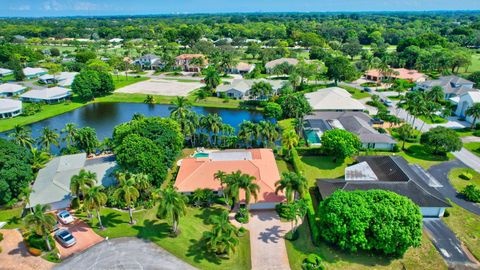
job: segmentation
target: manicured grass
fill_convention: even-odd
[[[471,61],[472,59],[472,64],[469,66],[467,71],[465,71],[465,68],[460,68],[460,73],[466,75],[476,71],[480,71],[480,53],[473,53],[473,50],[472,52],[472,56]]]
[[[467,185],[471,184],[475,185],[480,188],[480,173],[479,173],[472,169],[468,168],[455,168],[450,171],[448,178],[449,177],[450,182],[455,189],[459,192],[464,189]],[[465,172],[471,173],[470,174],[474,177],[470,180],[466,180],[461,178],[460,175]]]
[[[127,102],[142,103],[146,100],[147,94],[141,94],[119,93],[114,93],[114,94],[102,97],[96,98],[94,102]],[[170,96],[152,95],[155,99],[156,103],[161,104],[170,104],[170,103],[175,97]]]
[[[433,115],[432,118],[427,117],[423,116],[418,117],[427,124],[443,124],[448,122],[448,120],[437,115]]]
[[[469,143],[465,143],[463,144],[464,148],[465,148],[470,151],[474,154],[480,157],[480,142],[471,142]]]
[[[282,159],[277,159],[276,161],[279,172],[281,174],[285,172],[289,172],[294,170],[293,169],[291,165],[284,160]]]
[[[4,209],[0,210],[0,222],[7,222],[7,223],[3,228],[3,229],[7,229],[22,228],[23,226],[23,222],[21,216],[23,210],[20,206],[19,208],[8,209]]]
[[[199,80],[189,79],[184,79],[168,78],[164,78],[164,80],[170,80],[179,82],[194,83],[200,83],[200,81]]]
[[[180,234],[174,238],[170,237],[171,226],[168,221],[157,219],[156,214],[156,208],[135,212],[134,217],[136,221],[135,225],[128,224],[129,218],[127,212],[120,211],[106,208],[101,210],[102,221],[107,228],[102,231],[97,229],[97,221],[94,217],[92,220],[87,219],[85,215],[77,215],[87,221],[95,230],[100,235],[104,237],[114,238],[121,237],[136,237],[149,240],[157,244],[179,258],[196,267],[202,269],[233,269],[244,270],[251,269],[249,234],[247,233],[243,236],[239,238],[240,242],[236,249],[235,253],[231,255],[229,259],[218,258],[207,253],[203,242],[200,242],[203,232],[210,230],[211,226],[208,221],[209,217],[218,214],[225,209],[219,206],[205,209],[188,207],[186,216],[181,218],[179,224]]]
[[[283,130],[293,129],[294,127],[294,119],[292,118],[288,119],[286,119],[278,121],[278,123],[279,127]]]
[[[473,133],[473,131],[469,128],[464,128],[462,129],[454,129],[455,132],[461,137],[470,136],[474,136]]]
[[[361,99],[372,96],[367,92],[365,91],[362,91],[358,89],[351,87],[347,87],[349,86],[342,85],[341,88],[343,88],[349,92],[351,95],[352,93],[352,98],[357,99]]]
[[[454,203],[451,203],[453,207],[448,209],[450,216],[448,217],[444,217],[443,220],[449,227],[457,236],[468,248],[473,255],[480,261],[480,217],[462,208]]]
[[[238,100],[228,99],[224,99],[216,97],[208,97],[204,99],[195,100],[195,98],[191,96],[189,98],[194,106],[214,107],[215,108],[225,108],[236,109],[240,108],[240,101]]]
[[[354,270],[373,269],[391,270],[402,269],[422,269],[427,270],[448,269],[445,263],[424,232],[422,239],[421,247],[415,248],[410,248],[402,258],[396,259],[389,258],[370,253],[361,252],[352,254],[343,252],[338,249],[323,242],[317,247],[312,244],[310,233],[305,221],[299,228],[300,237],[295,241],[286,241],[286,244],[291,270],[302,270],[301,265],[303,261],[310,253],[314,253],[322,257],[324,265],[327,269],[350,269]]]
[[[119,76],[114,75],[113,78],[115,89],[117,89],[136,83],[143,81],[149,80],[149,78],[145,77],[138,77],[130,76],[124,77],[126,76],[118,75]]]
[[[0,79],[2,82],[6,82],[10,81],[15,80],[15,77],[12,73],[11,75],[3,76],[5,77],[0,77]]]
[[[302,156],[300,157],[303,164],[304,170],[304,175],[307,179],[310,187],[316,186],[316,179],[321,178],[340,178],[344,176],[344,170],[349,164],[353,163],[353,159],[347,159],[343,162],[333,162],[333,157],[321,156]]]

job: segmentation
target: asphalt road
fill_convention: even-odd
[[[424,227],[427,231],[432,242],[441,255],[449,265],[451,267],[461,266],[464,267],[472,266],[472,270],[475,263],[470,260],[468,256],[463,249],[461,243],[454,234],[443,221],[437,218],[433,218],[431,219],[424,219],[423,223]]]
[[[451,169],[456,168],[468,168],[461,160],[456,159],[451,161],[446,162],[436,165],[432,166],[428,171],[431,175],[433,175],[438,182],[443,186],[435,188],[444,196],[468,211],[469,211],[475,214],[480,215],[480,205],[464,200],[463,196],[458,193],[449,182],[448,175]]]
[[[153,243],[141,239],[133,238],[118,238],[114,239],[106,240],[81,253],[73,256],[57,266],[53,269],[59,270],[82,269],[82,270],[111,269],[141,269],[146,270],[151,269],[174,270],[194,270],[195,268],[179,259]]]

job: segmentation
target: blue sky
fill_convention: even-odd
[[[65,0],[0,0],[0,16],[63,16],[86,15],[128,15],[151,14],[194,13],[244,12],[282,12],[286,11],[311,12],[352,11],[413,11],[436,10],[480,10],[480,0],[292,0],[191,0]]]

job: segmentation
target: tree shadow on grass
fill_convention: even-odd
[[[333,170],[343,165],[343,162],[339,160],[336,162],[333,161],[333,157],[321,156],[314,156],[316,157],[310,156],[303,156],[301,159],[302,162],[310,166],[317,168],[321,170]]]
[[[22,219],[21,218],[17,216],[14,216],[8,219],[7,220],[7,224],[12,225],[19,225]]]
[[[200,263],[205,260],[209,262],[218,265],[220,265],[224,259],[225,261],[226,259],[216,256],[216,255],[209,252],[205,245],[205,242],[203,238],[199,240],[191,239],[190,242],[191,244],[188,249],[186,254],[188,257],[192,257],[193,259],[196,263]]]
[[[405,150],[405,154],[413,158],[429,161],[448,161],[449,159],[447,155],[443,156],[444,155],[435,155],[430,153],[426,151],[425,147],[421,145],[412,145]]]
[[[105,227],[114,227],[119,224],[125,222],[121,219],[118,218],[121,216],[119,213],[111,212],[109,212],[109,213],[105,215],[101,215],[102,223],[104,226]],[[98,221],[97,222],[98,224]]]
[[[210,218],[210,217],[219,215],[223,212],[221,211],[227,211],[227,210],[220,207],[209,207],[207,208],[203,208],[200,213],[195,215],[195,217],[202,219],[203,223],[206,225],[211,225]]]
[[[165,222],[161,222],[161,223],[157,220],[144,220],[142,225],[134,225],[131,227],[139,232],[136,234],[138,238],[148,239],[152,241],[153,241],[168,237],[171,233],[172,228],[169,224]]]

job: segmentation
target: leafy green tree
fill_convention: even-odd
[[[87,63],[88,61],[96,58],[96,56],[95,52],[87,50],[82,50],[78,52],[77,52],[75,56],[76,61],[82,63]]]
[[[186,214],[186,209],[187,197],[181,193],[180,193],[173,187],[168,187],[159,191],[158,198],[159,205],[157,215],[158,217],[163,219],[167,218],[171,218],[173,223],[172,228],[172,232],[177,235],[178,229],[178,225],[181,217]]]
[[[280,180],[275,183],[276,187],[276,193],[281,191],[285,193],[288,205],[289,204],[294,201],[294,195],[296,191],[302,199],[305,192],[308,192],[308,184],[307,179],[303,176],[294,172],[283,172]]]
[[[284,118],[294,118],[302,122],[304,117],[312,111],[312,108],[307,100],[304,95],[293,94],[289,94],[282,97],[278,101],[282,108],[284,114]]]
[[[49,129],[48,127],[44,127],[41,132],[41,134],[37,139],[38,143],[42,148],[43,149],[49,152],[50,152],[51,148],[52,145],[57,146],[59,146],[59,134],[53,129]]]
[[[84,196],[84,206],[89,210],[94,210],[96,211],[100,229],[103,230],[104,228],[101,218],[100,213],[100,209],[106,204],[107,200],[107,196],[103,191],[103,186],[95,186],[90,188],[86,191],[86,192]]]
[[[260,98],[264,99],[270,97],[273,93],[273,89],[271,84],[265,81],[258,81],[253,84],[250,90],[250,91],[249,95],[254,99]]]
[[[128,173],[119,172],[115,175],[119,182],[117,189],[113,192],[113,198],[124,203],[127,207],[129,212],[130,224],[134,224],[132,209],[136,201],[140,196],[139,190],[135,187],[135,181]]]
[[[318,222],[324,240],[350,252],[355,252],[359,250],[380,252],[387,255],[402,256],[409,247],[420,247],[422,236],[422,217],[419,207],[409,199],[389,191],[377,190],[359,191],[337,191],[321,202],[318,211],[318,216],[322,217]],[[376,225],[381,221],[381,226]]]
[[[99,145],[99,142],[96,133],[95,129],[94,129],[90,127],[85,127],[77,130],[75,135],[74,136],[74,146],[80,150],[85,151],[88,155],[92,154]]]
[[[398,135],[402,141],[402,150],[405,150],[405,142],[410,139],[413,135],[414,129],[410,124],[406,123],[397,129],[397,131]]]
[[[328,78],[334,80],[336,85],[339,81],[350,81],[355,80],[358,76],[357,72],[348,59],[344,57],[333,57],[326,60],[325,64],[327,68],[327,72],[326,74]]]
[[[356,154],[360,149],[362,145],[358,136],[352,133],[342,129],[335,129],[326,131],[323,135],[321,139],[322,143],[322,147],[326,153],[334,157],[335,163],[339,159],[343,161],[346,157],[350,157]]]
[[[83,169],[78,174],[71,177],[70,186],[70,190],[73,195],[79,198],[84,196],[87,190],[92,187],[97,183],[97,174]]]
[[[447,152],[459,151],[462,147],[462,142],[458,134],[453,130],[440,126],[433,128],[421,135],[420,143],[430,152],[437,155],[446,155]]]
[[[469,79],[470,81],[474,82],[476,88],[480,87],[480,71],[474,71],[476,72],[472,72],[468,77],[468,81]]]
[[[97,90],[100,89],[101,85],[100,77],[98,72],[93,70],[84,70],[75,76],[74,80],[71,87],[73,92],[85,100],[92,100],[97,94]]]
[[[99,80],[100,84],[98,89],[96,89],[95,93],[95,97],[100,96],[102,96],[110,94],[115,90],[115,87],[113,79],[111,74],[107,72],[98,72]]]
[[[270,118],[280,120],[283,114],[283,112],[282,107],[278,104],[274,102],[268,102],[265,107],[264,110],[264,115],[268,118]]]
[[[350,40],[346,43],[344,43],[341,47],[341,51],[345,54],[349,56],[350,56],[351,60],[353,60],[355,56],[359,55],[363,50],[363,46],[357,41],[359,40]]]
[[[473,105],[466,110],[465,114],[468,116],[474,117],[471,125],[471,129],[474,129],[476,123],[478,118],[480,118],[480,103],[474,103]]]
[[[297,230],[298,226],[298,219],[303,220],[303,219],[307,213],[308,206],[304,199],[300,199],[293,202],[294,203],[289,203],[287,206],[288,211],[288,215],[290,218],[292,230],[292,234],[295,234]]]
[[[31,131],[27,126],[15,125],[13,132],[8,135],[12,139],[14,143],[20,146],[27,148],[32,148],[35,142],[35,141],[31,136]]]
[[[45,240],[48,251],[51,251],[52,249],[49,239],[50,232],[52,231],[56,222],[55,217],[51,214],[45,213],[50,209],[50,205],[35,205],[33,212],[24,217],[24,222],[26,227],[30,228],[33,232],[39,236],[45,237]]]
[[[0,205],[14,203],[24,188],[28,186],[34,179],[34,175],[32,169],[32,155],[29,150],[10,141],[0,138]]]

